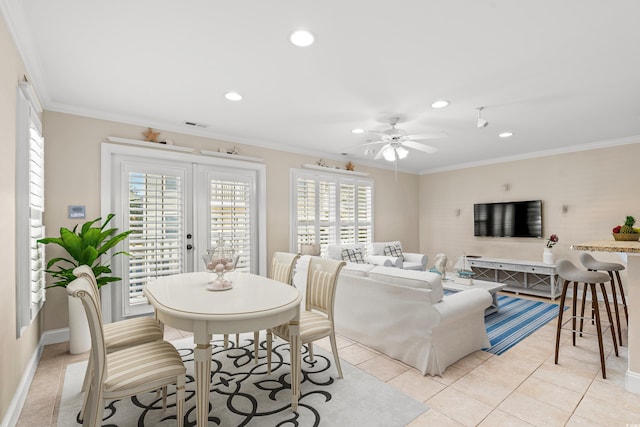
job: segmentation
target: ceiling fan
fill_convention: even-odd
[[[445,137],[445,133],[433,134],[408,135],[406,131],[395,127],[399,121],[399,117],[390,117],[389,122],[391,128],[383,131],[367,131],[370,133],[375,133],[380,135],[380,140],[368,142],[360,146],[369,146],[371,150],[375,150],[374,146],[378,144],[384,144],[373,159],[377,160],[383,158],[388,161],[396,161],[406,158],[409,153],[408,148],[427,153],[432,154],[436,152],[437,148],[417,141],[427,139],[431,139]]]

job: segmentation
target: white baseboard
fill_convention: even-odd
[[[69,327],[44,332],[40,343],[44,346],[45,345],[55,344],[57,343],[69,341],[70,334],[69,333]]]
[[[17,423],[24,404],[26,400],[29,390],[43,352],[44,346],[51,344],[68,341],[69,339],[69,328],[57,329],[59,330],[48,331],[43,334],[37,346],[26,367],[21,380],[7,409],[5,416],[0,422],[0,427],[14,427]]]
[[[637,394],[640,394],[640,373],[633,372],[628,369],[625,376],[625,387],[626,391]]]

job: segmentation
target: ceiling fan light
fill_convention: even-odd
[[[396,160],[395,155],[394,149],[392,147],[388,147],[383,151],[383,155],[384,159],[391,162]]]
[[[403,159],[407,157],[408,153],[408,150],[401,146],[398,146],[395,150],[399,159]]]
[[[445,100],[437,100],[431,104],[431,107],[437,109],[446,107],[449,105],[449,101]]]
[[[364,133],[364,129],[358,128],[357,128],[350,131],[354,134],[360,134]]]
[[[500,133],[498,136],[501,138],[507,138],[513,136],[513,133],[509,131],[507,131]]]

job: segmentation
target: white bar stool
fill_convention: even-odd
[[[605,330],[610,329],[616,356],[618,356],[618,349],[609,302],[604,283],[609,282],[611,278],[605,273],[590,271],[585,271],[576,267],[568,260],[563,259],[556,262],[556,269],[559,276],[564,280],[559,307],[559,311],[556,336],[555,359],[555,364],[558,364],[561,331],[565,323],[572,322],[572,327],[568,330],[572,331],[573,346],[576,346],[576,335],[579,331],[581,337],[583,333],[582,328],[578,329],[576,323],[577,319],[584,320],[584,316],[577,316],[577,289],[579,284],[590,288],[596,327],[596,333],[598,340],[602,373],[602,377],[606,379],[604,348],[602,336],[603,331],[598,304],[598,300],[596,287],[595,283],[600,283],[601,291],[603,295],[609,323]],[[564,304],[565,304],[568,287],[571,282],[573,282],[572,316],[563,323]]]
[[[611,280],[612,296],[614,304],[614,308],[618,333],[619,342],[622,347],[622,336],[616,286],[616,281],[613,276],[614,271],[617,279],[618,288],[623,306],[626,322],[628,327],[628,314],[626,300],[624,290],[621,281],[619,271],[624,270],[625,269],[624,265],[617,263],[597,261],[594,257],[587,253],[582,253],[580,256],[580,260],[584,267],[592,271],[602,271],[607,272]],[[586,287],[583,293],[583,301],[586,293]],[[584,302],[583,302],[582,313],[584,313]]]

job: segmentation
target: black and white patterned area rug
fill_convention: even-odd
[[[344,379],[338,379],[332,355],[314,345],[315,361],[309,361],[307,349],[303,348],[301,394],[297,412],[291,411],[289,345],[278,339],[274,344],[271,375],[267,374],[265,342],[261,342],[258,363],[253,360],[253,334],[242,334],[238,348],[230,341],[230,348],[224,349],[221,339],[213,341],[212,370],[210,397],[209,426],[382,426],[387,427],[404,426],[428,409],[424,403],[417,401],[370,375],[342,361]],[[175,389],[169,388],[168,409],[163,411],[161,397],[154,392],[107,403],[102,425],[112,427],[175,426]],[[81,388],[86,362],[78,362],[67,367],[58,420],[59,427],[81,425],[77,421],[82,399]],[[179,350],[187,367],[185,426],[196,426],[193,368],[193,343],[190,338],[172,342]]]

